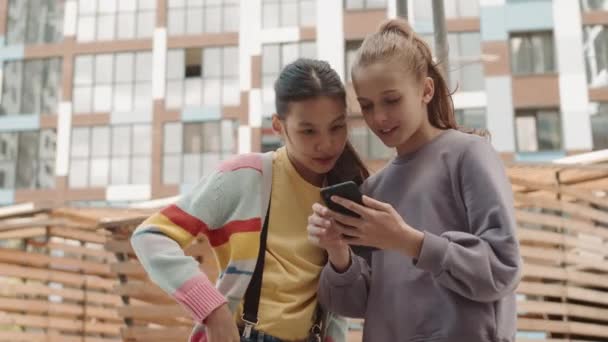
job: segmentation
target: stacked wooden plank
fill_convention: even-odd
[[[64,342],[77,341],[100,342],[119,341],[123,321],[116,309],[122,305],[121,298],[113,292],[118,280],[109,266],[115,261],[115,256],[103,249],[108,237],[107,231],[99,230],[90,218],[83,216],[76,210],[42,208],[31,205],[23,205],[0,210],[0,341],[59,341]]]
[[[608,168],[542,167],[527,167],[520,166],[509,169],[513,185],[518,225],[518,235],[521,245],[521,253],[524,260],[523,277],[518,289],[518,328],[520,332],[518,341],[608,341],[608,198],[605,193],[608,188]]]

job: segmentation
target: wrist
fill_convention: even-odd
[[[340,248],[331,250],[328,250],[329,261],[331,265],[338,273],[343,273],[350,267],[351,261],[350,247],[346,246],[344,248]]]
[[[416,259],[419,257],[423,242],[424,238],[424,233],[409,226],[404,226],[402,229],[401,238],[399,239],[400,243],[400,251],[410,257]]]
[[[227,308],[227,304],[225,303],[223,303],[211,311],[208,315],[203,321],[203,323],[207,324],[208,323],[214,322],[216,319],[217,318],[222,315],[222,310],[226,309]]]

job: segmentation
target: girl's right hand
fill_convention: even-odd
[[[232,313],[228,308],[227,304],[223,304],[210,314],[205,321],[206,328],[207,342],[240,342],[240,335]]]
[[[312,206],[313,214],[309,216],[307,229],[309,241],[318,246],[325,249],[328,252],[329,260],[336,270],[340,272],[345,271],[350,264],[350,248],[339,231],[332,228],[333,222],[328,216],[328,208],[320,204],[316,203]]]

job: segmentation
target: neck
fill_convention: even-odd
[[[416,151],[432,140],[440,134],[442,130],[431,125],[427,119],[421,126],[406,142],[401,145],[396,147],[398,155],[402,156]]]
[[[287,155],[289,160],[292,164],[299,175],[307,182],[317,187],[322,187],[325,176],[324,174],[319,174],[312,171],[307,168],[303,165],[302,165],[290,155],[289,151],[287,149]]]

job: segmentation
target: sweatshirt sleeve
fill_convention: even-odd
[[[361,257],[356,255],[351,252],[351,264],[345,272],[339,274],[329,262],[323,270],[321,275],[318,295],[320,303],[325,308],[331,311],[344,316],[354,318],[364,318],[366,310],[370,284],[371,274],[370,268],[367,262]]]
[[[218,171],[200,181],[190,193],[180,199],[177,204],[169,206],[154,214],[141,224],[134,232],[130,241],[136,255],[152,281],[173,298],[187,310],[197,322],[203,322],[207,316],[217,308],[226,302],[225,297],[218,291],[210,280],[200,269],[200,264],[192,257],[185,255],[184,248],[191,244],[199,233],[208,235],[210,226],[215,226],[223,219],[222,208],[223,195],[222,190],[223,174]]]
[[[516,236],[516,228],[511,187],[501,160],[488,141],[475,140],[463,153],[458,164],[457,180],[465,207],[468,227],[463,227],[458,231],[448,231],[439,236],[425,231],[419,259],[414,261],[417,267],[432,273],[438,283],[471,300],[482,302],[490,302],[495,301],[514,291],[520,279],[521,266],[518,242]]]

